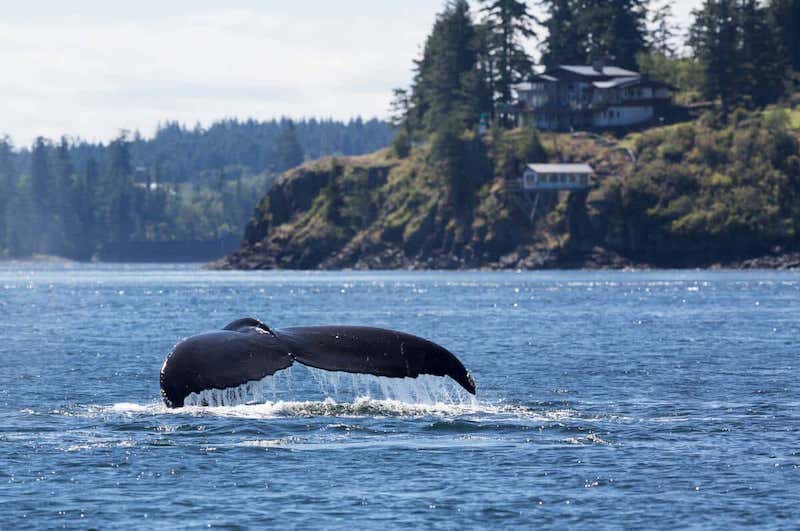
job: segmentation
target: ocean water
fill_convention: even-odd
[[[800,526],[800,274],[788,272],[662,271],[630,272],[207,272],[193,266],[41,265],[4,263],[0,273],[0,528],[170,528],[174,527],[421,528],[576,526],[665,528],[743,526],[786,528]],[[339,323],[392,327],[429,338],[454,351],[475,377],[479,394],[473,400],[444,378],[393,380],[328,373],[297,366],[238,393],[211,397],[215,406],[167,410],[159,400],[158,372],[165,356],[177,340],[245,316],[258,317],[272,327]]]

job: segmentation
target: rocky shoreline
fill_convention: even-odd
[[[722,266],[720,267],[739,269],[766,269],[789,270],[800,269],[800,252],[787,253],[774,255],[769,255],[750,259]]]
[[[690,266],[680,266],[633,261],[607,249],[596,247],[585,253],[561,257],[547,250],[525,249],[508,254],[495,261],[484,262],[446,254],[422,258],[406,257],[400,249],[385,249],[381,252],[348,260],[341,253],[323,261],[311,270],[595,270],[654,269],[721,269],[744,270],[764,269],[783,270],[800,270],[800,252],[777,253],[742,260],[726,261]],[[262,270],[267,269],[290,270],[310,268],[294,267],[290,261],[277,259],[262,247],[259,242],[254,246],[246,246],[229,256],[206,265],[207,270]]]

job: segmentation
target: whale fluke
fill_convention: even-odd
[[[428,340],[402,332],[377,328],[353,326],[331,326],[297,327],[273,330],[254,318],[244,318],[231,323],[222,330],[189,337],[176,345],[164,361],[160,375],[161,393],[167,407],[182,407],[187,395],[209,389],[226,389],[264,378],[292,365],[294,361],[323,370],[359,373],[398,378],[415,377],[424,374],[450,377],[473,395],[476,391],[474,381],[461,362],[448,350]]]

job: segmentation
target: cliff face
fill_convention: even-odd
[[[415,147],[407,158],[399,159],[386,150],[362,157],[324,159],[301,166],[284,174],[264,197],[247,229],[242,248],[215,265],[221,268],[481,268],[620,267],[628,265],[697,266],[734,262],[800,248],[800,159],[796,134],[783,125],[750,116],[729,127],[700,122],[656,129],[618,140],[562,135],[532,136],[530,131],[511,131],[498,137],[466,140],[470,147],[458,172],[449,171],[433,158],[430,146]],[[514,188],[514,179],[531,158],[590,162],[598,172],[598,181],[589,191],[540,193],[538,198]]]

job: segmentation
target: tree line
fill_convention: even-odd
[[[141,241],[212,240],[240,234],[255,205],[276,175],[311,158],[337,154],[350,155],[370,152],[386,146],[392,139],[393,126],[377,119],[366,121],[359,118],[346,122],[311,119],[296,122],[286,119],[266,121],[223,120],[205,128],[198,126],[190,129],[173,122],[162,125],[152,139],[125,132],[109,143],[91,143],[63,138],[56,142],[38,137],[30,148],[16,149],[8,137],[0,137],[0,256],[56,255],[87,260],[108,244]]]

